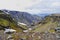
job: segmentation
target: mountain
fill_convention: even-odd
[[[20,31],[18,30],[22,31],[28,29],[27,26],[32,25],[30,24],[35,24],[35,25],[34,26],[30,26],[31,28],[32,28],[32,32],[44,32],[49,30],[47,29],[58,27],[56,26],[60,26],[60,25],[57,24],[60,24],[60,14],[52,14],[46,15],[42,14],[44,15],[44,19],[42,19],[40,15],[42,15],[41,13],[38,17],[38,15],[32,15],[26,12],[13,11],[7,10],[0,10],[0,29],[9,28],[10,28]],[[35,23],[37,23],[36,25]],[[26,25],[26,26],[25,27],[25,25]]]
[[[41,13],[39,14],[34,14],[36,15],[43,18],[46,16],[50,15],[50,13]]]
[[[25,24],[29,25],[34,24],[40,21],[41,19],[41,17],[35,16],[30,14],[26,12],[15,11],[5,10],[1,10],[8,14],[9,13],[13,19],[17,22],[25,23]]]
[[[15,22],[15,19],[14,21],[10,14],[6,14],[6,13],[0,10],[0,30],[2,30],[10,28],[14,29],[18,32],[23,32],[21,31],[26,30],[27,27],[23,26],[22,24],[18,25],[17,26],[17,22]]]

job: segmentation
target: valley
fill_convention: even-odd
[[[32,15],[25,12],[19,12],[19,11],[10,11],[8,12],[8,10],[0,10],[0,38],[1,40],[48,40],[49,39],[49,40],[56,40],[57,39],[56,34],[59,34],[55,31],[55,28],[60,27],[60,14],[50,14],[50,15],[47,15],[44,17],[44,19],[41,17],[37,15]],[[47,36],[49,35],[50,38],[52,39],[49,39]],[[52,36],[53,38],[51,38]],[[55,37],[56,39],[54,39]],[[46,38],[45,38],[46,35]],[[47,35],[47,34],[49,34]],[[2,38],[4,38],[2,39]]]

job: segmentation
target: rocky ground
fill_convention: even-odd
[[[0,40],[60,40],[59,34],[60,36],[60,34],[56,33],[52,33],[46,32],[48,33],[41,32],[43,33],[37,32],[31,32],[23,33],[19,32],[21,33],[8,34],[4,34],[4,32],[2,31],[0,31]]]

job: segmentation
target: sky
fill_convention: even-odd
[[[0,0],[0,9],[4,9],[11,10],[21,11],[28,12],[32,14],[43,13],[60,13],[60,0]]]

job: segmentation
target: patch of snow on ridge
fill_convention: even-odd
[[[27,24],[18,22],[18,25],[22,24],[20,25],[25,25]]]

